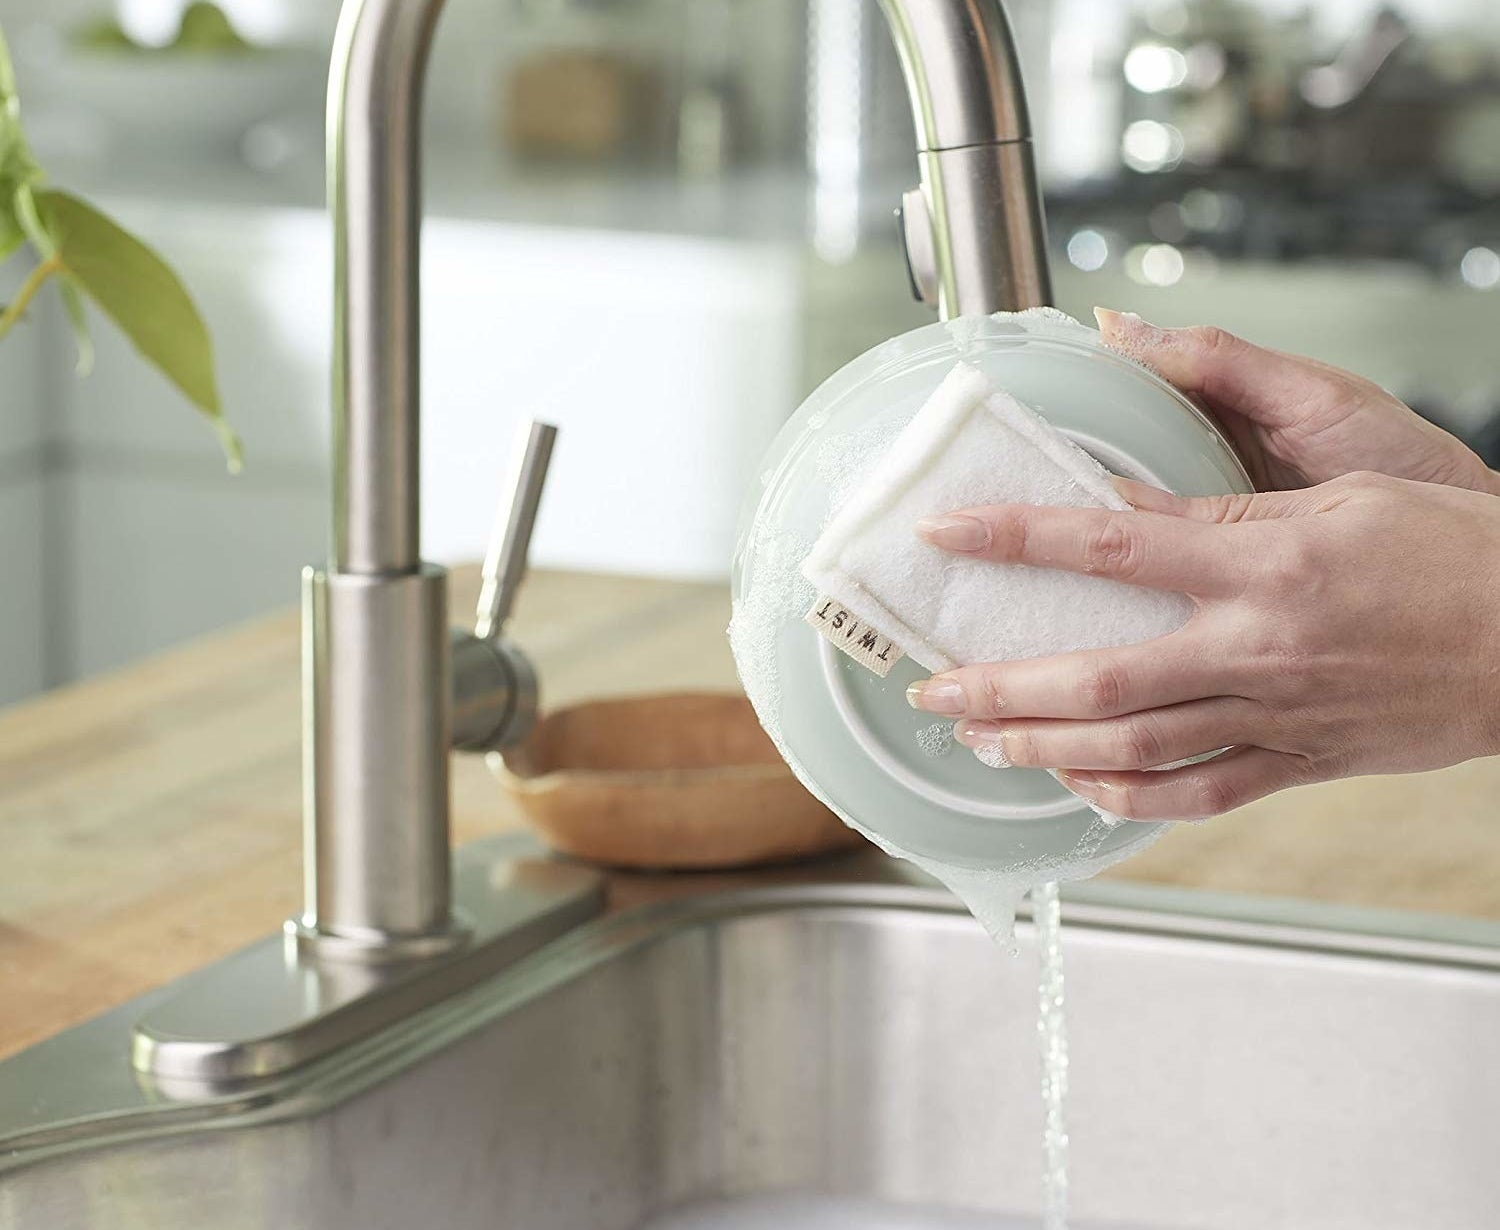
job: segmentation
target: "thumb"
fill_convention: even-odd
[[[1232,494],[1203,497],[1183,497],[1151,485],[1112,475],[1112,482],[1123,498],[1136,509],[1218,524],[1274,520],[1317,512],[1321,504],[1315,488],[1250,494]]]
[[[1304,359],[1257,346],[1212,325],[1168,330],[1148,323],[1136,315],[1096,307],[1095,312],[1104,342],[1116,351],[1147,366],[1187,394],[1199,396],[1217,410],[1231,412],[1268,428],[1288,427],[1305,421],[1310,404],[1349,393],[1343,374]]]

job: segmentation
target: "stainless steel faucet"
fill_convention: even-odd
[[[420,120],[423,77],[441,0],[347,0],[340,20],[330,86],[331,199],[335,222],[334,543],[332,566],[314,585],[311,644],[310,866],[305,933],[380,946],[425,944],[451,934],[447,878],[450,655],[442,573],[419,556],[419,328]],[[923,187],[906,201],[904,220],[917,285],[930,288],[943,314],[977,313],[1046,303],[1049,299],[1042,223],[1025,100],[1012,39],[1002,7],[996,0],[881,0],[902,59],[916,122]]]
[[[544,427],[531,432],[513,481],[513,501],[487,562],[487,589],[477,633],[449,634],[445,572],[419,558],[419,255],[421,196],[420,122],[425,69],[442,0],[344,0],[330,75],[328,164],[335,231],[334,492],[333,550],[328,569],[306,574],[304,634],[306,902],[287,951],[222,979],[217,993],[241,996],[254,978],[278,980],[281,990],[257,999],[258,1037],[235,1037],[231,1017],[169,1002],[141,1024],[136,1065],[171,1080],[232,1079],[290,1067],[493,969],[490,946],[515,940],[514,900],[498,907],[492,877],[477,876],[455,911],[450,879],[448,754],[453,747],[495,748],[525,737],[535,708],[536,677],[522,654],[496,634],[521,569],[552,438]],[[920,184],[903,200],[903,229],[915,288],[946,317],[1045,304],[1050,300],[1042,217],[1025,99],[1011,33],[1000,0],[879,0],[900,54],[916,123]],[[558,867],[527,918],[539,942],[597,906],[597,887],[581,869]],[[297,974],[316,970],[321,994],[309,998]]]

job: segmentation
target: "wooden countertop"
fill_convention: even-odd
[[[290,611],[0,711],[0,1058],[272,932],[300,906],[299,662],[297,616]],[[1110,875],[1139,881],[1500,919],[1500,760],[1487,760],[1434,774],[1354,780],[1290,792],[1204,826],[1183,826]],[[630,692],[737,687],[724,635],[729,599],[721,586],[538,572],[523,592],[514,630],[539,664],[548,704]],[[453,761],[454,839],[462,841],[520,823],[479,758],[458,756]],[[471,607],[476,578],[466,570],[454,579],[454,611]]]

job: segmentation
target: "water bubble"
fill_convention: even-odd
[[[936,759],[946,756],[952,751],[954,740],[952,724],[947,722],[936,722],[918,731],[916,738],[919,747],[926,756]]]

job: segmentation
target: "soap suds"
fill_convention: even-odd
[[[916,738],[919,747],[926,756],[935,759],[947,756],[952,750],[954,743],[953,727],[951,722],[937,722],[918,730]]]
[[[1177,344],[1172,332],[1147,323],[1134,313],[1120,313],[1125,329],[1111,337],[1101,339],[1109,349],[1159,375],[1159,370],[1154,363],[1148,360],[1147,355],[1165,348],[1175,348]]]
[[[800,573],[800,564],[812,543],[790,532],[772,534],[758,533],[746,556],[755,560],[755,573],[732,606],[728,636],[740,679],[764,730],[795,773],[816,793],[782,740],[780,718],[782,697],[778,666],[780,633],[788,610],[806,609],[817,595]]]
[[[1011,942],[1017,904],[1032,889],[1047,882],[1087,879],[1138,850],[1161,833],[1157,830],[1123,848],[1102,849],[1120,819],[1098,809],[1070,851],[1041,857],[1019,858],[994,866],[980,867],[941,862],[899,847],[870,831],[858,818],[843,813],[795,759],[783,740],[781,723],[780,636],[788,622],[797,623],[797,633],[807,635],[800,618],[817,594],[799,571],[813,541],[779,528],[774,516],[752,526],[749,541],[742,543],[743,559],[729,633],[741,679],[763,726],[802,783],[850,825],[891,856],[908,860],[952,890],[994,938]],[[872,465],[885,454],[905,423],[886,418],[855,432],[836,433],[816,442],[812,454],[816,476],[827,492],[827,517],[836,513]],[[1013,315],[952,321],[946,328],[960,348],[1000,331],[1023,335],[1098,335],[1055,309],[1038,309]],[[939,739],[927,729],[916,734],[922,751],[938,755]]]
[[[815,472],[828,491],[828,506],[831,513],[837,512],[876,460],[888,451],[903,425],[895,422],[885,422],[860,431],[836,434],[820,442],[814,457]]]
[[[986,742],[972,749],[975,758],[988,767],[995,769],[1004,769],[1013,767],[1011,762],[998,742]]]

